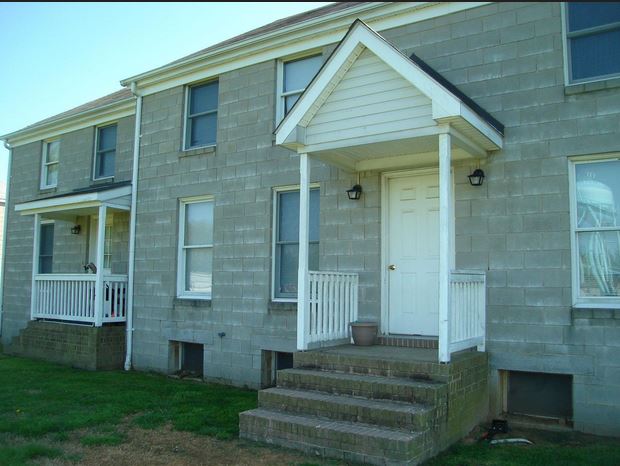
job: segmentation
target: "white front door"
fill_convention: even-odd
[[[393,334],[438,336],[438,300],[439,290],[438,277],[439,255],[439,182],[437,173],[388,179],[388,211],[387,260],[389,333]]]

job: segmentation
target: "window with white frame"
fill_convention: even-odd
[[[563,5],[565,9],[566,53],[569,83],[576,83],[602,79],[620,75],[620,2],[567,2]]]
[[[53,267],[54,232],[54,222],[46,222],[40,224],[39,241],[39,260],[38,273],[43,274],[47,274],[52,273]]]
[[[212,197],[200,197],[180,200],[178,270],[178,297],[210,299],[212,292],[213,228],[213,217],[214,203]]]
[[[273,299],[297,299],[299,241],[299,207],[300,197],[299,188],[284,188],[275,190],[274,241],[274,260]],[[318,270],[319,260],[319,187],[313,187],[310,191],[309,234],[309,270]]]
[[[53,188],[57,186],[58,175],[59,157],[60,141],[58,140],[43,142],[42,164],[41,175],[41,181],[40,185],[41,189]]]
[[[114,178],[115,168],[115,163],[117,136],[117,124],[97,127],[96,142],[96,147],[94,165],[94,179]]]
[[[614,159],[573,161],[571,165],[571,214],[573,257],[573,296],[574,304],[598,307],[620,304],[620,159]]]
[[[187,88],[186,101],[185,138],[184,149],[189,149],[216,145],[217,121],[218,98],[219,86],[218,80],[203,84],[195,85]]]
[[[280,61],[278,71],[279,75],[278,94],[277,119],[279,122],[288,113],[299,98],[305,89],[317,73],[323,64],[323,60],[321,55],[317,55],[286,61]]]

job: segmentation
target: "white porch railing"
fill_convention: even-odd
[[[307,324],[305,341],[314,346],[321,346],[326,343],[331,342],[337,344],[343,340],[349,342],[351,336],[349,323],[357,319],[358,311],[358,275],[353,273],[309,271],[309,319],[303,319]]]
[[[450,297],[449,314],[449,354],[472,347],[477,347],[479,351],[484,351],[485,347],[486,321],[486,277],[484,272],[478,271],[457,271],[451,271],[449,293]]]
[[[32,319],[44,318],[96,324],[98,320],[103,323],[116,322],[124,322],[126,318],[127,288],[127,275],[104,275],[103,280],[103,287],[101,308],[102,312],[101,318],[97,320],[96,311],[96,302],[97,298],[96,287],[96,275],[76,274],[37,274],[34,279],[34,293],[33,306],[31,312]]]

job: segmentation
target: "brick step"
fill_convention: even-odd
[[[379,336],[377,339],[377,345],[391,346],[403,348],[413,348],[438,349],[438,338],[413,337],[405,336],[406,337],[394,336]]]
[[[435,410],[428,406],[388,400],[377,400],[341,395],[337,395],[321,392],[280,388],[271,388],[258,392],[259,407],[263,408],[298,414],[308,414],[339,421],[358,422],[395,428],[404,428],[412,430],[425,430],[431,427],[433,423]]]
[[[259,441],[296,449],[318,456],[337,458],[342,460],[381,465],[415,465],[425,458],[428,447],[428,436],[426,432],[408,432],[404,430],[387,429],[365,424],[330,420],[313,416],[297,415],[259,408],[240,413],[240,437],[248,440]]]
[[[298,352],[294,354],[294,368],[312,368],[350,373],[366,374],[390,377],[399,377],[448,381],[449,375],[449,368],[438,362],[437,351],[433,349],[411,348],[400,348],[388,346],[375,346],[364,348],[349,346],[344,346],[304,352]]]
[[[441,409],[445,404],[447,393],[446,384],[428,380],[419,380],[369,375],[353,374],[307,369],[287,369],[278,371],[277,382],[278,387],[282,388],[312,390],[335,394],[348,395],[374,399],[381,399],[426,404]]]

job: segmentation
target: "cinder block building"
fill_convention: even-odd
[[[369,463],[416,464],[455,441],[482,419],[503,414],[550,419],[581,431],[607,435],[620,434],[620,364],[614,355],[620,345],[620,47],[617,4],[557,3],[339,3],[281,20],[121,82],[123,90],[2,137],[11,148],[1,333],[4,350],[94,369],[116,367],[198,374],[206,380],[265,389],[259,393],[260,409],[241,415],[242,436]],[[375,347],[350,346],[351,322],[375,322],[378,334]],[[330,419],[317,429],[316,417]]]

